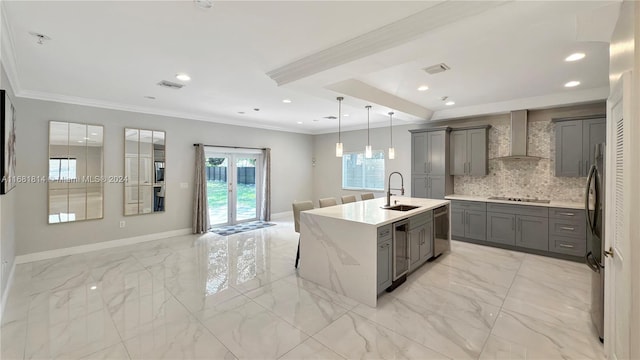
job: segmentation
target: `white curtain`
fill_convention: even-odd
[[[270,175],[271,171],[270,148],[263,149],[263,172],[262,201],[260,215],[260,221],[271,221],[271,189]]]
[[[194,234],[201,234],[207,232],[210,226],[209,222],[209,218],[207,198],[207,192],[206,169],[204,148],[204,144],[198,144],[195,146],[196,152],[195,161],[194,198],[192,229]]]

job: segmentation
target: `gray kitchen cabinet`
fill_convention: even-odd
[[[586,216],[583,210],[555,208],[550,210],[549,215],[549,251],[555,253],[580,257],[584,257],[586,253],[587,239],[587,233]]]
[[[606,132],[606,122],[605,118],[595,118],[590,119],[554,119],[555,125],[555,176],[570,177],[579,177],[586,176],[593,158],[594,148],[595,144],[605,142]]]
[[[516,246],[532,249],[548,251],[548,239],[549,219],[541,217],[518,215],[516,219]]]
[[[516,232],[515,225],[516,215],[512,214],[508,214],[488,212],[487,215],[487,241],[500,244],[515,246]]]
[[[606,141],[606,118],[594,119],[584,120],[582,129],[583,135],[583,161],[585,164],[583,168],[582,176],[588,176],[588,172],[591,165],[594,161],[595,149],[595,145],[607,142]]]
[[[434,175],[445,175],[447,167],[446,160],[448,158],[447,154],[449,139],[449,132],[446,130],[437,131],[427,132],[427,151],[426,155],[427,163],[427,174]]]
[[[450,159],[451,163],[450,167],[452,175],[482,176],[487,175],[488,163],[488,130],[489,126],[484,126],[480,128],[467,128],[460,130],[455,130],[451,132],[450,141]]]
[[[453,193],[453,180],[449,173],[449,138],[450,128],[431,128],[433,129],[409,130],[412,134],[412,196],[426,198],[443,199],[445,195]]]
[[[409,219],[410,222],[408,235],[409,241],[409,271],[413,271],[428,260],[433,254],[433,229],[432,212],[428,212],[426,216],[418,215]]]
[[[378,227],[377,232],[377,292],[378,294],[382,292],[392,284],[393,268],[393,242],[392,225],[390,224],[384,226]]]
[[[451,212],[451,221],[452,237],[459,238],[466,238],[476,240],[486,240],[486,204],[482,202],[460,201],[452,201]]]
[[[422,132],[420,133],[412,133],[412,174],[427,174],[427,132]]]
[[[377,292],[378,294],[382,292],[389,287],[392,283],[393,266],[392,239],[388,239],[378,243],[377,260]]]

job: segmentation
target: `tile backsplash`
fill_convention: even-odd
[[[489,132],[489,141],[488,145],[489,159],[488,163],[489,167],[487,176],[454,176],[454,193],[459,194],[482,196],[504,196],[546,199],[558,201],[564,201],[583,202],[586,177],[554,177],[555,160],[555,137],[552,121],[529,121],[528,126],[528,155],[542,157],[540,161],[525,160],[503,161],[495,158],[509,155],[510,143],[510,121],[492,122]]]

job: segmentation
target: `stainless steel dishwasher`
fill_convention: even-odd
[[[450,226],[449,221],[449,205],[444,205],[433,210],[434,228],[434,245],[433,260],[439,256],[444,252],[450,250],[449,230]]]

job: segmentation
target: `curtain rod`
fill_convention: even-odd
[[[262,150],[266,150],[266,148],[247,147],[228,146],[220,145],[211,145],[203,144],[203,146],[210,147],[228,148],[239,149],[249,149]],[[196,146],[200,144],[198,144],[193,144],[193,146]]]

